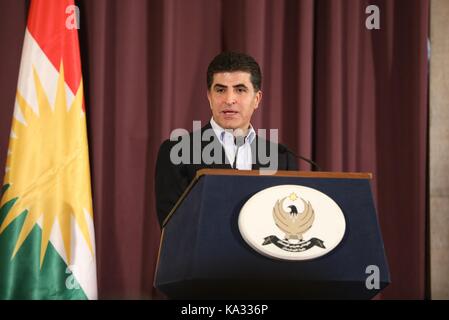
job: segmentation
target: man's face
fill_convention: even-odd
[[[234,72],[225,72],[213,74],[213,82],[211,87],[207,94],[211,109],[214,121],[224,129],[241,129],[245,135],[248,129],[253,112],[257,109],[262,96],[261,90],[256,93],[250,79],[250,73],[241,71]]]

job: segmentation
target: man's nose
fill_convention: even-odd
[[[232,105],[236,103],[236,96],[234,92],[230,91],[228,91],[226,95],[226,100],[225,100],[227,105]]]

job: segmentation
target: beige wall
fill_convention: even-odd
[[[431,291],[432,299],[449,299],[449,0],[431,0],[431,50],[430,83],[430,221],[431,271]]]

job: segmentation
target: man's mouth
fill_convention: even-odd
[[[238,114],[238,112],[236,111],[230,110],[226,110],[221,112],[226,116],[232,116]]]

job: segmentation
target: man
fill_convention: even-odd
[[[242,53],[224,52],[215,57],[210,64],[207,71],[207,95],[212,113],[212,117],[209,123],[198,132],[181,137],[181,141],[166,140],[160,147],[157,160],[155,185],[157,214],[161,225],[183,192],[195,175],[197,170],[204,168],[212,168],[248,170],[254,170],[262,168],[268,168],[276,170],[297,170],[296,159],[285,146],[273,143],[257,135],[250,122],[253,114],[262,99],[260,67],[252,57]],[[201,142],[195,145],[195,137],[201,137]],[[210,154],[206,151],[211,150]]]

